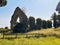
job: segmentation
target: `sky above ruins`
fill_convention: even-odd
[[[31,16],[35,17],[36,18],[40,18],[45,20],[49,20],[51,17],[51,16],[55,11],[57,5],[59,1],[60,0],[7,0],[7,5],[4,7],[0,7],[0,27],[3,27],[8,26],[9,28],[10,24],[11,16],[12,16],[16,7],[19,6],[23,11],[24,9],[24,11],[28,17]]]

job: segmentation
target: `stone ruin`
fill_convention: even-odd
[[[28,19],[25,13],[24,13],[18,6],[15,10],[13,15],[12,15],[10,23],[11,25],[10,26],[12,30],[14,26],[15,27],[17,23],[17,19],[19,18],[19,23],[23,23],[26,29],[28,23]]]

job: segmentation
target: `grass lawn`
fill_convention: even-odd
[[[53,29],[55,28],[50,28],[38,30],[34,31],[28,32],[30,34],[35,33],[44,34],[48,35],[46,34],[53,34],[60,35],[60,27],[57,28]]]
[[[60,45],[60,37],[49,36],[45,37],[41,37],[37,38],[35,37],[25,38],[27,37],[21,38],[23,37],[17,38],[11,38],[8,36],[10,35],[6,36],[10,38],[4,39],[1,39],[2,35],[0,35],[0,45]],[[47,34],[45,35],[50,34],[55,34],[60,36],[60,26],[59,28],[53,29],[54,28],[49,29],[45,29],[34,31],[26,33],[28,34],[37,33],[41,34],[39,33]],[[14,37],[16,36],[11,35]],[[20,34],[19,36],[21,36]]]
[[[22,38],[10,39],[0,39],[0,45],[60,45],[60,38],[53,37],[51,36],[52,37],[47,37],[35,38]]]

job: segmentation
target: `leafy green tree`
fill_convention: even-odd
[[[36,21],[36,27],[37,29],[41,29],[42,27],[42,20],[39,18],[37,18]]]
[[[0,0],[0,7],[7,5],[7,0]]]
[[[47,21],[43,20],[42,23],[42,28],[47,28]]]
[[[5,29],[8,29],[8,27],[5,27]]]
[[[35,29],[35,18],[31,16],[30,15],[29,19],[28,23],[29,22],[30,29],[33,30]]]
[[[49,19],[47,22],[47,27],[50,28],[52,27],[52,23]]]
[[[57,28],[57,24],[56,17],[56,13],[55,13],[52,15],[53,23],[54,28]]]
[[[15,27],[13,29],[13,33],[25,33],[26,31],[25,27],[23,23],[17,23]]]

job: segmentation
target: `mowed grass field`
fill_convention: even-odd
[[[0,45],[60,45],[60,37],[59,38],[54,36],[40,37],[39,38],[36,38],[36,37],[30,37],[30,38],[27,38],[25,37],[25,38],[20,37],[20,38],[12,38],[10,37],[10,38],[8,38],[9,36],[7,36],[7,39],[5,38],[5,39],[0,39]],[[42,29],[42,30],[32,31],[32,32],[28,32],[28,34],[32,34],[33,33],[45,34],[45,35],[48,35],[48,34],[56,34],[56,35],[60,35],[60,27],[59,28],[53,29],[52,27],[51,29]],[[16,37],[14,35],[12,35],[13,37]],[[2,37],[2,35],[0,35],[0,37]],[[20,36],[20,35],[17,35]],[[11,36],[11,35],[10,35]]]
[[[56,28],[50,28],[38,30],[34,31],[28,32],[30,34],[35,33],[44,34],[48,35],[49,34],[53,34],[60,35],[60,27]]]
[[[39,38],[21,38],[13,39],[7,40],[9,39],[0,39],[0,45],[60,45],[60,38],[52,37],[43,37]]]

